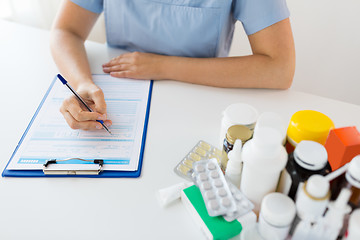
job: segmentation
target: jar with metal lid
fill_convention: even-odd
[[[243,125],[234,125],[229,128],[226,134],[226,136],[223,142],[223,152],[221,162],[221,169],[225,172],[228,160],[228,156],[227,154],[233,149],[235,141],[239,138],[241,140],[243,144],[252,137],[253,131],[251,130],[247,127]]]
[[[221,127],[220,129],[219,148],[221,148],[223,144],[224,139],[228,130],[231,126],[238,125],[242,125],[247,127],[251,130],[253,130],[259,114],[257,110],[252,106],[248,104],[244,103],[235,103],[230,105],[226,108],[222,114]]]

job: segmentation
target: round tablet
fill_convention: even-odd
[[[217,201],[215,200],[211,200],[209,203],[210,209],[215,210],[219,209],[220,206],[219,205]]]
[[[227,195],[227,193],[225,189],[224,188],[220,188],[219,190],[218,188],[218,194],[222,197],[228,196]]]
[[[196,165],[195,170],[200,173],[205,171],[205,169],[203,165],[198,165],[200,164]]]
[[[231,202],[229,198],[226,197],[221,200],[221,203],[224,207],[228,207],[227,208],[231,206]]]
[[[208,190],[210,190],[212,188],[210,183],[207,181],[203,183],[202,182],[203,189]]]
[[[213,191],[209,191],[205,192],[205,197],[208,199],[214,199],[215,197],[215,195]]]
[[[213,170],[216,169],[216,165],[214,163],[210,162],[207,167],[209,170]]]
[[[244,208],[248,208],[249,206],[248,202],[244,201],[241,203],[241,206]]]
[[[222,187],[223,185],[222,181],[220,179],[216,179],[215,181],[214,179],[214,185],[217,187]]]
[[[219,178],[219,173],[216,171],[212,171],[211,170],[210,175],[213,179],[215,179]]]
[[[243,198],[241,194],[235,194],[234,196],[236,200],[241,201]]]
[[[206,173],[200,173],[199,175],[199,179],[202,181],[204,181],[208,180],[208,177]]]

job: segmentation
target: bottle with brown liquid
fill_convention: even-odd
[[[331,181],[331,185],[332,199],[336,199],[340,192],[342,188],[347,188],[351,190],[352,194],[349,201],[349,205],[354,209],[360,207],[360,155],[357,155],[357,156],[353,158],[349,164],[347,171],[338,177]]]

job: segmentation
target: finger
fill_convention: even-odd
[[[125,71],[129,69],[129,64],[117,64],[119,65],[115,65],[110,67],[104,67],[103,70],[106,74],[107,73],[118,71]]]
[[[98,122],[94,121],[84,121],[80,122],[78,121],[67,111],[68,112],[64,112],[63,115],[67,123],[70,127],[70,128],[74,129],[91,130],[102,129],[102,125]]]
[[[103,122],[105,123],[104,124],[108,127],[109,127],[113,124],[111,120],[107,120]]]
[[[89,93],[89,95],[90,97],[94,103],[95,107],[94,110],[100,114],[105,115],[105,119],[101,119],[104,120],[106,119],[106,116],[107,108],[106,103],[104,97],[104,95],[101,89],[99,89],[97,90]]]
[[[101,120],[105,120],[106,118],[107,117],[103,114],[98,112],[90,112],[87,110],[82,109],[79,105],[73,104],[72,104],[67,107],[67,111],[78,121],[90,121]]]
[[[119,63],[128,63],[130,62],[129,59],[130,54],[128,53],[126,53],[112,59],[108,62],[102,65],[104,67],[110,67],[115,65]]]
[[[84,110],[81,106],[79,102],[74,98],[76,97],[71,97],[66,99],[65,99],[62,105],[61,110],[62,113],[69,112],[72,116],[72,117],[78,121],[100,120],[104,120],[107,118],[104,115],[96,112],[89,112],[88,110]]]
[[[110,74],[112,77],[123,78],[132,78],[132,72],[130,71],[121,71],[117,72],[110,72]]]

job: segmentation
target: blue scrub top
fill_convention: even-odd
[[[139,51],[167,55],[193,57],[223,57],[228,55],[233,35],[234,25],[237,20],[241,21],[247,34],[251,35],[273,24],[289,17],[289,12],[285,0],[71,0],[76,4],[90,11],[97,13],[104,11],[106,25],[107,43],[113,47],[118,47],[130,51]]]

